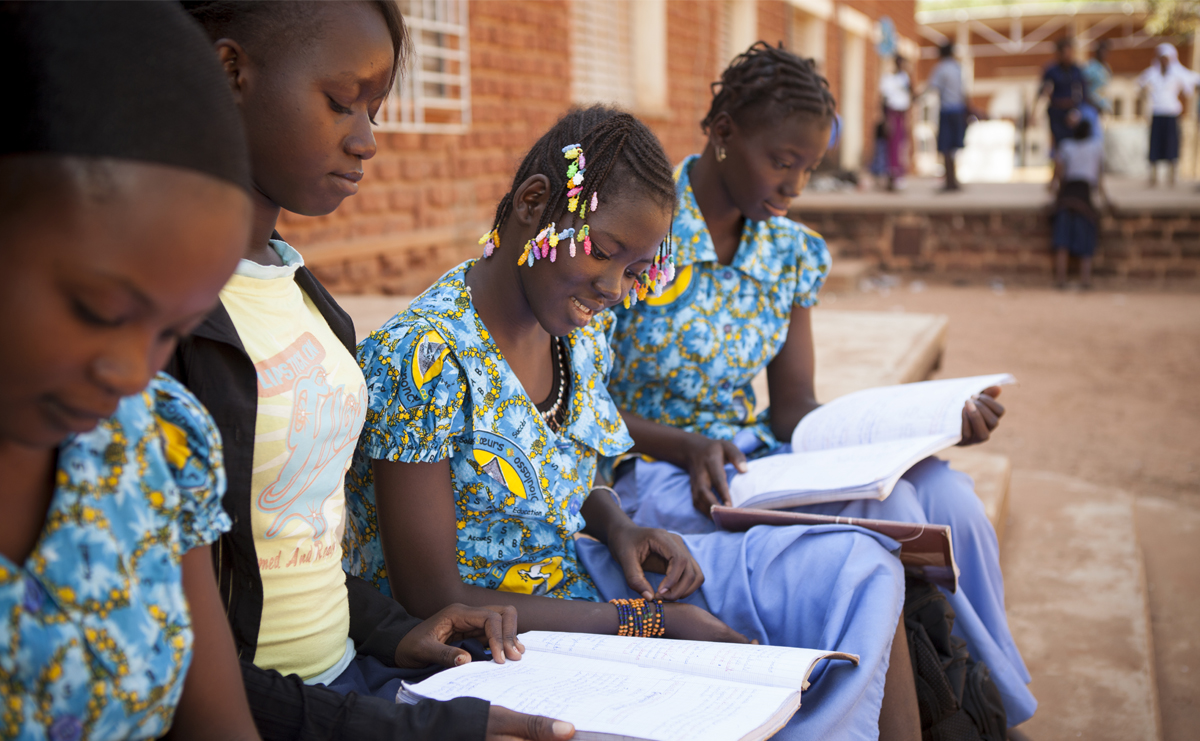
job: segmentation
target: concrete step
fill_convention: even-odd
[[[1030,688],[1039,701],[1038,713],[1019,729],[1036,740],[1078,738],[1101,741],[1159,741],[1161,735],[1144,566],[1134,524],[1134,499],[1129,493],[1058,474],[1017,469],[1012,474],[1011,513],[1002,563],[1006,584],[1007,611],[1012,632],[1033,678]]]
[[[824,402],[861,389],[925,380],[938,366],[945,347],[948,318],[943,315],[896,312],[842,311],[819,308],[812,312],[816,367],[815,381],[817,398]],[[755,378],[756,410],[761,411],[769,405],[765,370]]]
[[[870,276],[876,269],[876,263],[862,259],[840,258],[833,261],[831,268],[822,287],[822,291],[840,292],[857,289],[861,280]]]
[[[1135,506],[1137,531],[1143,552],[1146,571],[1160,711],[1165,741],[1194,741],[1200,734],[1200,588],[1200,503],[1194,497],[1174,501],[1153,497],[1138,497]]]

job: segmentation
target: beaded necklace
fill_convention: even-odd
[[[564,398],[570,371],[565,348],[565,344],[561,338],[552,336],[552,348],[559,366],[559,372],[555,400],[551,407],[545,411],[538,411],[543,420],[552,431],[557,432],[560,426],[559,414],[563,407]]]

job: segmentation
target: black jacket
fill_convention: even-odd
[[[481,739],[485,737],[489,703],[465,697],[444,704],[425,700],[418,706],[398,705],[379,698],[339,694],[324,687],[305,686],[299,677],[257,667],[254,660],[263,605],[263,593],[251,521],[251,484],[254,434],[257,412],[257,382],[255,369],[224,306],[220,304],[189,337],[181,341],[166,370],[189,388],[211,413],[222,436],[227,482],[223,505],[234,524],[214,545],[212,551],[219,588],[240,657],[247,694],[258,729],[265,741],[433,739]],[[399,641],[421,621],[408,615],[399,603],[383,595],[366,581],[347,575],[350,622],[349,632],[359,654],[372,656],[391,667]],[[296,283],[306,293],[352,356],[355,352],[355,336],[352,321],[306,267],[295,272]]]

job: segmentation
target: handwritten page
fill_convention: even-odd
[[[478,661],[440,673],[406,689],[422,697],[444,700],[467,696],[481,698],[519,712],[542,715],[572,722],[580,732],[610,734],[654,741],[692,741],[764,738],[757,730],[782,713],[784,721],[799,705],[798,691],[697,677],[624,663],[528,650],[521,660],[500,664]]]
[[[923,458],[944,448],[947,444],[945,436],[934,436],[892,440],[878,443],[771,456],[750,461],[747,472],[733,476],[730,486],[732,504],[736,507],[786,507],[857,498],[886,498],[903,472]]]
[[[545,652],[621,662],[648,668],[674,670],[693,675],[798,690],[807,689],[807,680],[816,662],[827,658],[848,659],[857,664],[859,657],[849,654],[799,648],[613,636],[578,633],[532,631],[518,636],[529,652]]]
[[[989,375],[914,383],[868,389],[842,396],[808,414],[794,430],[791,442],[795,453],[929,436],[946,436],[951,444],[961,439],[962,409],[968,399],[988,387],[1013,383],[1015,379],[1009,374]]]

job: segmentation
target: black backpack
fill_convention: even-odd
[[[985,663],[971,659],[964,640],[950,634],[956,614],[938,588],[921,577],[910,573],[906,578],[904,621],[915,678],[923,741],[1005,741],[1007,734],[1006,715],[999,692]]]

